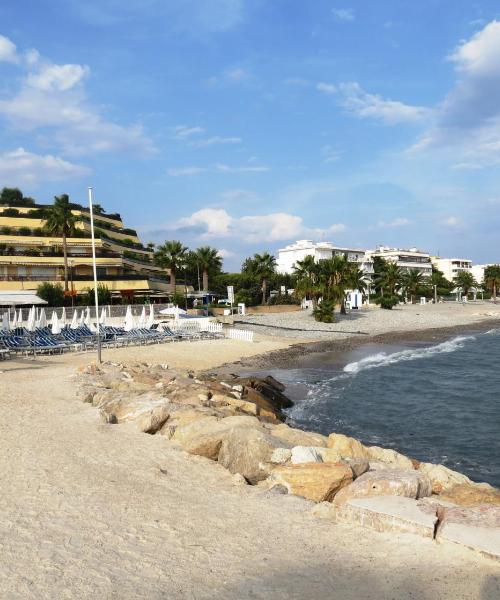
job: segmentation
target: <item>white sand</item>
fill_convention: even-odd
[[[364,529],[330,524],[310,516],[310,504],[297,498],[265,493],[254,487],[233,487],[229,473],[214,463],[173,450],[165,438],[138,433],[129,425],[104,425],[94,408],[75,399],[72,376],[76,365],[88,362],[90,355],[70,355],[33,360],[17,359],[0,364],[0,478],[0,598],[37,598],[257,599],[454,599],[499,599],[500,587],[498,564],[464,549],[443,547],[414,536],[379,534]],[[275,340],[252,345],[228,340],[106,351],[105,356],[113,360],[137,359],[188,367],[211,367],[246,353],[283,345]]]

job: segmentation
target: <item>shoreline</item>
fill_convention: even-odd
[[[356,335],[348,334],[342,339],[337,338],[329,340],[301,341],[291,344],[287,347],[265,352],[224,364],[206,371],[223,375],[229,372],[246,372],[253,369],[257,370],[300,367],[299,361],[304,356],[317,353],[338,352],[348,352],[368,344],[421,343],[439,343],[462,334],[470,335],[483,333],[500,327],[500,319],[485,319],[478,322],[444,327],[414,330],[413,331],[401,330],[376,334],[368,334],[362,337]],[[279,340],[286,341],[286,337]]]

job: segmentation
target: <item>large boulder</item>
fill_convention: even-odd
[[[458,484],[454,486],[440,495],[440,499],[465,507],[471,507],[483,504],[491,504],[500,506],[500,491],[486,484],[465,484]]]
[[[333,433],[328,436],[327,447],[331,449],[343,457],[362,458],[367,458],[366,448],[357,440],[349,437],[343,434]]]
[[[198,420],[176,430],[172,438],[173,441],[177,443],[187,452],[214,460],[218,460],[220,450],[224,439],[230,434],[241,429],[250,429],[260,431],[261,429],[259,422],[255,417],[243,416],[235,416],[225,418],[220,420],[214,417],[208,417]]]
[[[479,506],[467,508],[446,508],[441,511],[439,524],[437,531],[436,540],[441,543],[451,543],[467,547],[477,551],[489,557],[500,561],[500,507],[489,504],[484,504]]]
[[[435,526],[438,519],[434,511],[425,510],[425,507],[420,507],[414,499],[402,496],[379,496],[367,498],[355,498],[346,502],[339,507],[332,507],[329,517],[336,522],[359,525],[373,529],[380,532],[394,532],[411,533],[433,539]]]
[[[293,464],[310,463],[314,463],[323,462],[321,455],[315,447],[305,446],[296,446],[292,448],[290,462]]]
[[[380,496],[402,496],[414,499],[431,495],[431,484],[427,476],[416,471],[394,470],[383,470],[381,471],[370,471],[365,473],[359,477],[350,485],[339,492],[335,498],[335,504],[340,505],[354,498],[362,498]]]
[[[461,473],[452,470],[442,465],[422,462],[418,468],[419,471],[427,475],[431,481],[432,485],[432,492],[436,494],[440,494],[452,488],[458,484],[471,484],[472,482],[468,477]]]
[[[272,432],[273,436],[277,437],[293,447],[301,445],[303,446],[326,447],[327,445],[327,437],[317,433],[304,431],[299,429],[293,428],[286,424],[282,423],[273,427]]]
[[[101,412],[107,422],[114,423],[134,422],[140,431],[150,433],[154,433],[160,429],[170,416],[170,403],[168,399],[154,392],[149,392],[135,396],[112,395],[104,399],[101,396],[100,407]]]
[[[250,483],[254,484],[266,478],[269,473],[269,463],[274,450],[283,446],[283,441],[258,428],[249,428],[235,427],[224,436],[218,457],[219,463],[233,473],[241,473]]]
[[[159,432],[159,434],[171,439],[177,430],[187,426],[197,421],[202,420],[210,416],[216,417],[218,413],[214,410],[202,407],[195,408],[193,407],[186,407],[182,405],[175,404],[168,420],[163,426]]]
[[[331,501],[337,492],[352,482],[353,476],[351,469],[347,465],[340,463],[305,463],[303,464],[277,466],[272,472],[268,480],[270,487],[281,486],[287,489],[289,493],[306,498],[315,502]]]
[[[386,448],[382,448],[377,446],[369,446],[365,448],[365,456],[371,461],[377,461],[389,464],[392,469],[406,469],[410,470],[414,468],[412,460],[406,456],[394,450]]]

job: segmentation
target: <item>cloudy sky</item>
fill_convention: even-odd
[[[17,186],[40,201],[50,201],[53,196],[66,191],[74,201],[85,202],[87,185],[95,188],[95,199],[109,211],[121,211],[127,225],[139,227],[144,242],[176,238],[191,246],[210,244],[222,248],[228,270],[239,266],[241,258],[257,251],[274,250],[296,239],[328,240],[345,246],[372,247],[377,244],[415,246],[446,256],[471,257],[475,262],[500,261],[500,6],[494,0],[363,0],[340,2],[329,0],[107,0],[4,0],[0,5],[0,186]]]

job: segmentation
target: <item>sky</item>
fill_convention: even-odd
[[[500,262],[500,5],[495,0],[338,0],[56,0],[3,0],[0,6],[0,186],[19,187],[40,202],[51,202],[54,195],[68,193],[74,202],[86,202],[88,185],[94,187],[94,199],[109,212],[120,211],[127,227],[137,227],[143,242],[179,239],[191,248],[209,244],[220,249],[226,270],[238,270],[243,258],[257,252],[274,251],[298,239],[326,240],[343,247],[372,248],[378,245],[419,248],[444,257],[471,258],[475,263]]]

